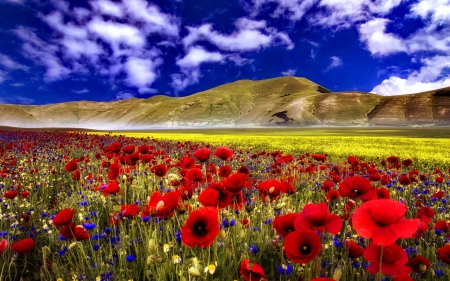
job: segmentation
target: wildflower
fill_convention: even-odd
[[[326,203],[320,203],[316,204],[308,203],[297,217],[294,223],[295,229],[308,228],[315,230],[316,229],[321,232],[327,231],[333,234],[337,234],[341,230],[342,226],[342,221],[340,217],[336,215],[329,213],[328,207]]]
[[[217,207],[223,209],[221,208],[225,208],[232,203],[232,193],[225,188],[221,183],[212,183],[198,196],[198,201],[205,206]]]
[[[313,260],[318,255],[322,248],[320,238],[315,231],[308,229],[298,229],[288,234],[285,238],[284,249],[287,257],[291,260],[296,263],[307,263]]]
[[[2,239],[0,242],[0,257],[5,250],[6,250],[8,243],[9,242],[5,239]]]
[[[374,189],[369,180],[358,176],[352,176],[354,177],[349,177],[344,180],[340,185],[339,190],[340,196],[347,197],[354,200],[359,199],[365,201],[372,199],[374,191]]]
[[[245,185],[248,179],[247,175],[243,173],[236,173],[232,175],[223,180],[222,181],[224,187],[229,191],[233,193],[235,193],[240,192]]]
[[[381,270],[382,273],[387,275],[394,276],[404,274],[408,274],[412,271],[411,267],[405,266],[408,261],[408,257],[406,253],[403,248],[398,245],[394,243],[390,245],[386,246],[376,245],[372,243],[364,250],[364,258],[372,263],[366,269],[371,273],[375,275]]]
[[[230,160],[233,155],[233,151],[226,147],[217,147],[214,154],[217,158],[219,158],[225,161],[228,160]]]
[[[205,267],[204,271],[205,273],[209,272],[209,274],[214,274],[216,269],[216,265],[212,264],[210,264],[206,267]]]
[[[10,249],[18,253],[24,254],[28,254],[34,248],[35,244],[34,240],[30,238],[26,238],[16,242],[10,246]]]
[[[418,219],[410,220],[406,220],[404,216],[407,210],[406,206],[401,203],[400,202],[388,199],[380,199],[378,200],[368,201],[355,210],[352,219],[352,223],[355,230],[360,236],[367,239],[371,238],[376,245],[381,245],[385,246],[393,244],[398,238],[410,238],[417,231],[420,222]]]
[[[161,164],[153,166],[150,170],[157,176],[160,177],[164,177],[166,175],[167,171],[166,165],[162,164]]]
[[[409,265],[411,266],[413,271],[420,274],[425,272],[430,268],[430,264],[429,260],[421,255],[418,255],[409,261]]]
[[[180,193],[176,191],[170,192],[163,195],[157,191],[154,191],[150,197],[148,205],[142,209],[141,216],[148,216],[157,217],[168,218],[172,217],[175,211],[178,207],[181,200]]]
[[[444,262],[448,264],[450,264],[450,245],[446,245],[437,249],[437,253],[436,256]]]
[[[16,190],[11,190],[7,192],[4,195],[4,197],[10,199],[15,199],[13,198],[17,197],[18,193]]]
[[[277,233],[284,238],[290,233],[295,230],[294,223],[298,215],[297,213],[292,213],[288,214],[276,217],[273,221],[273,226]]]
[[[240,273],[242,277],[246,281],[262,281],[267,280],[265,273],[263,269],[259,264],[251,262],[247,259],[241,261],[240,266]]]
[[[197,246],[201,248],[207,247],[212,244],[214,240],[219,233],[218,210],[212,207],[203,207],[192,212],[181,229],[182,235],[181,239],[184,244],[189,247],[193,247]]]
[[[199,161],[204,162],[208,160],[210,156],[211,152],[208,148],[201,148],[194,152],[194,155]]]
[[[130,263],[134,261],[135,259],[136,261],[136,257],[133,255],[127,255],[126,257],[126,261]]]
[[[218,173],[219,177],[225,178],[229,176],[231,173],[231,167],[228,165],[224,165],[219,168],[219,172]]]
[[[364,254],[364,249],[362,248],[356,243],[352,241],[348,240],[345,241],[345,246],[348,250],[348,254],[349,258],[353,258],[355,259],[363,256]]]
[[[77,162],[76,160],[72,160],[68,162],[65,166],[65,170],[68,172],[72,172],[76,170],[77,170],[78,166]]]

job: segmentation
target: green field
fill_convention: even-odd
[[[358,156],[362,159],[368,161],[375,161],[394,155],[403,159],[412,158],[418,168],[433,169],[437,167],[444,168],[450,167],[450,128],[443,127],[402,128],[332,128],[328,129],[318,128],[269,128],[247,129],[242,128],[236,129],[200,129],[137,131],[116,132],[112,133],[135,137],[151,137],[162,140],[189,141],[215,145],[224,145],[240,149],[254,149],[258,151],[265,150],[269,152],[279,150],[284,153],[289,154],[300,155],[306,152],[328,154],[331,159],[338,161],[343,161],[350,155]]]

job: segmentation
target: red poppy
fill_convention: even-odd
[[[72,222],[64,226],[60,229],[60,235],[66,238],[73,238],[76,232],[76,227],[74,223]]]
[[[221,166],[219,169],[218,175],[221,177],[228,177],[231,173],[231,167],[227,165],[223,165],[225,166]]]
[[[437,230],[443,231],[444,232],[448,232],[449,230],[449,226],[447,222],[442,220],[440,221],[436,221],[434,225],[434,229]]]
[[[109,148],[110,151],[114,153],[116,153],[120,152],[122,145],[123,144],[119,142],[115,142],[111,144]]]
[[[411,267],[405,266],[408,261],[408,257],[406,253],[403,248],[398,245],[394,243],[386,246],[376,245],[372,243],[364,250],[364,258],[372,263],[366,269],[372,274],[376,274],[380,271],[380,267],[382,273],[390,276],[395,276],[404,274],[408,274],[412,271]]]
[[[440,200],[441,199],[444,197],[445,193],[445,192],[441,190],[437,192],[432,195],[432,198],[436,198]]]
[[[398,180],[400,184],[405,186],[410,184],[411,182],[410,178],[406,175],[402,175],[399,179],[400,180]]]
[[[225,161],[231,159],[231,158],[233,155],[233,151],[226,147],[217,147],[214,154],[217,158],[219,158]]]
[[[263,281],[267,280],[265,273],[263,269],[259,264],[251,262],[247,259],[241,261],[240,268],[240,273],[242,277],[245,281]]]
[[[118,181],[112,181],[103,189],[104,195],[115,194],[120,191],[120,188],[117,182]]]
[[[81,226],[76,226],[76,228],[74,236],[75,240],[80,241],[89,239],[89,234],[87,230],[86,230]]]
[[[327,181],[324,181],[321,187],[321,191],[322,190],[326,192],[330,191],[334,186],[335,185],[333,181],[329,180],[325,180]]]
[[[421,274],[427,271],[430,267],[430,261],[426,258],[421,255],[419,255],[410,260],[409,264],[414,272]]]
[[[13,198],[17,197],[18,193],[16,190],[11,190],[7,192],[4,195],[4,197],[10,199],[15,199]]]
[[[291,194],[295,194],[296,192],[295,188],[294,187],[291,182],[285,181],[281,181],[281,191],[282,193]]]
[[[369,180],[358,176],[352,176],[354,177],[349,177],[344,180],[340,185],[339,190],[341,196],[350,198],[354,200],[359,199],[363,201],[371,200],[374,193],[374,189]]]
[[[428,230],[428,225],[426,223],[422,222],[421,223],[420,221],[419,226],[417,230],[414,234],[412,238],[414,238],[418,239],[422,237],[424,233]]]
[[[287,257],[291,260],[296,263],[301,263],[305,264],[313,260],[321,252],[322,246],[320,238],[315,231],[308,229],[298,229],[288,234],[285,238],[284,245],[284,250]]]
[[[34,240],[31,238],[27,238],[20,240],[10,246],[11,247],[9,248],[15,252],[23,254],[28,254],[34,248],[35,244]]]
[[[375,189],[375,191],[373,199],[390,199],[390,193],[388,189],[384,187],[380,187],[382,188]]]
[[[311,157],[315,160],[317,161],[324,162],[326,160],[327,156],[328,155],[317,154],[313,154]]]
[[[147,145],[143,144],[145,145],[138,146],[138,152],[141,154],[147,154],[150,152],[150,148]]]
[[[190,157],[183,157],[181,160],[181,168],[184,169],[190,169],[194,168],[196,164],[194,159]]]
[[[280,196],[281,190],[281,182],[277,180],[266,180],[257,185],[257,189],[258,189],[261,196],[263,202],[266,202],[266,196],[269,196],[271,200],[272,201]]]
[[[79,181],[81,177],[81,173],[80,170],[75,170],[77,171],[74,171],[72,175],[72,179],[76,181]]]
[[[149,200],[149,204],[142,211],[141,215],[153,216],[156,217],[169,218],[173,216],[174,212],[178,207],[180,203],[181,199],[180,193],[176,191],[170,192],[163,195],[155,190],[152,194]]]
[[[188,181],[197,183],[201,183],[203,182],[205,178],[201,169],[197,168],[191,168],[193,169],[189,169],[184,178]]]
[[[444,262],[448,264],[450,264],[450,245],[446,245],[437,249],[437,253],[436,256]]]
[[[135,151],[135,146],[133,145],[128,145],[124,147],[123,146],[122,151],[126,154],[133,154]]]
[[[30,194],[28,191],[23,191],[21,192],[20,193],[20,194],[22,198],[25,198],[31,195]]]
[[[276,217],[273,221],[273,226],[277,233],[284,238],[290,233],[290,232],[295,231],[294,222],[298,215],[297,213],[291,213],[289,214],[283,215]]]
[[[247,175],[243,173],[236,173],[222,180],[222,183],[225,188],[229,191],[233,193],[237,193],[238,192],[244,187],[248,179]]]
[[[402,161],[402,165],[406,168],[407,168],[412,165],[413,161],[414,160],[407,158],[409,159],[406,159]]]
[[[346,240],[345,242],[345,246],[347,249],[349,258],[358,258],[364,255],[364,249],[354,242],[349,240]]]
[[[65,170],[68,172],[72,172],[76,170],[77,170],[78,166],[77,162],[76,160],[72,160],[68,162],[65,166]]]
[[[328,202],[329,201],[333,201],[339,199],[340,195],[340,193],[336,190],[331,190],[327,193],[326,197]]]
[[[295,229],[310,229],[317,230],[321,232],[327,231],[333,234],[337,234],[341,230],[342,226],[342,221],[340,217],[336,215],[329,213],[328,206],[326,203],[320,203],[316,204],[310,203],[304,206],[304,208],[300,214],[297,217],[294,223]]]
[[[160,177],[164,177],[166,175],[167,171],[166,165],[162,164],[161,164],[153,166],[150,170],[157,176]]]
[[[435,214],[434,210],[427,206],[423,206],[416,215],[415,217],[419,219],[425,223],[430,223]]]
[[[120,164],[115,162],[113,164],[112,162],[109,166],[109,170],[112,172],[116,172],[115,173],[119,174],[120,170]]]
[[[181,229],[182,235],[182,243],[191,248],[197,246],[201,248],[207,247],[211,245],[219,233],[218,210],[213,207],[203,207],[192,212]]]
[[[404,216],[408,208],[400,202],[388,199],[380,199],[366,202],[356,209],[352,218],[352,223],[353,227],[358,234],[364,238],[368,239],[371,238],[374,244],[386,246],[394,243],[399,238],[411,238],[417,230],[420,222],[418,219],[406,220]]]
[[[138,214],[140,210],[139,211],[139,207],[135,204],[125,204],[121,205],[120,215],[124,217],[132,217]]]
[[[209,206],[213,207],[224,208],[231,204],[232,202],[232,197],[233,193],[232,193],[225,188],[221,183],[213,183],[207,187],[199,196],[198,198],[199,202],[205,206]]]
[[[0,257],[2,254],[6,249],[8,244],[8,240],[4,239],[3,238],[0,242]]]
[[[59,212],[52,220],[54,225],[59,228],[60,227],[70,224],[72,221],[72,220],[74,213],[74,209],[70,209],[66,208]]]
[[[201,148],[194,152],[194,155],[199,161],[204,162],[208,160],[210,156],[211,152],[208,148]]]

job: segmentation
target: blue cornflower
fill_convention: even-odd
[[[127,255],[126,258],[127,263],[128,262],[132,262],[136,259],[134,255]]]
[[[93,248],[94,251],[98,251],[100,248],[101,247],[97,244],[95,244],[94,243]]]
[[[286,265],[282,265],[278,266],[278,270],[279,274],[284,275],[289,275],[291,274],[293,269],[292,265],[288,264],[286,267]]]
[[[92,222],[85,222],[84,224],[83,222],[83,227],[87,230],[91,230],[95,228],[96,226],[96,224]]]

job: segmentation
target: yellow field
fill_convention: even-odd
[[[300,155],[306,152],[328,154],[331,159],[337,161],[346,159],[348,155],[358,156],[362,159],[369,161],[377,161],[377,157],[384,159],[393,155],[397,156],[401,159],[412,158],[418,168],[434,169],[439,167],[441,169],[450,167],[450,138],[436,136],[432,131],[424,134],[421,130],[419,136],[408,131],[394,131],[379,130],[375,134],[373,130],[365,133],[360,130],[345,130],[340,133],[325,130],[315,131],[305,131],[301,133],[290,131],[280,131],[274,130],[270,131],[256,131],[252,130],[246,131],[229,130],[217,131],[180,131],[173,130],[169,131],[135,132],[119,132],[113,133],[133,137],[142,138],[150,136],[162,140],[202,142],[214,145],[223,145],[241,149],[247,149],[251,148],[257,151],[265,150],[269,152],[279,150],[286,154]]]

